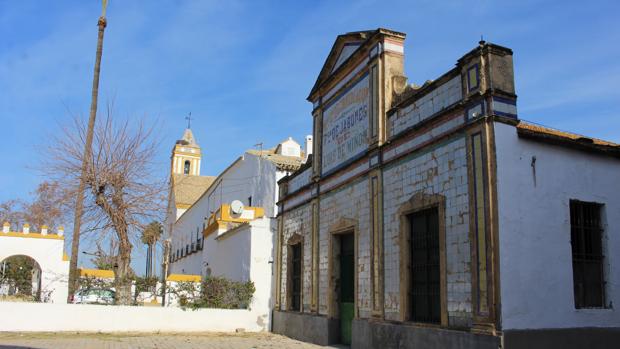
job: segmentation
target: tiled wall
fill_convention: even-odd
[[[328,307],[327,303],[328,297],[329,276],[328,264],[330,231],[333,226],[338,223],[340,219],[349,219],[356,221],[358,232],[356,243],[358,247],[358,256],[357,275],[358,285],[357,289],[358,295],[357,303],[360,310],[360,316],[367,317],[371,309],[370,300],[370,253],[369,249],[370,205],[369,185],[366,176],[342,188],[321,196],[320,207],[319,240],[319,312],[327,315]]]
[[[445,195],[446,205],[445,213],[447,269],[447,302],[449,322],[451,326],[470,326],[472,314],[469,229],[469,211],[466,152],[466,141],[464,137],[451,139],[427,152],[414,154],[386,167],[384,171],[384,243],[385,289],[385,317],[390,320],[399,320],[400,292],[400,279],[399,264],[400,248],[399,243],[400,225],[399,208],[417,192]]]
[[[310,181],[312,173],[312,169],[311,167],[306,169],[301,173],[296,176],[288,182],[288,194],[293,193],[295,192],[306,185],[310,183]]]
[[[283,216],[283,236],[281,245],[282,249],[281,278],[281,287],[280,300],[282,309],[288,309],[287,298],[287,267],[288,255],[287,242],[295,233],[303,236],[302,289],[304,311],[310,311],[311,295],[311,255],[312,257],[311,246],[312,216],[311,205],[307,204],[285,213]]]
[[[399,110],[396,114],[391,116],[388,122],[390,130],[388,135],[391,137],[398,134],[407,129],[427,119],[448,107],[458,102],[462,99],[461,75],[455,77],[426,94],[408,106]]]

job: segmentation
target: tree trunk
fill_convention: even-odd
[[[116,298],[116,305],[132,305],[132,295],[131,291],[132,281],[130,270],[130,264],[131,260],[130,256],[131,250],[131,246],[128,242],[121,242],[119,247],[120,253],[117,259],[117,266],[115,269]]]

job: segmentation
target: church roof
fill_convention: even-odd
[[[250,149],[245,152],[247,153],[259,156],[275,164],[278,169],[288,171],[295,171],[300,168],[303,163],[303,157],[281,155],[276,153],[276,148],[271,149],[263,150]]]
[[[205,191],[206,191],[216,178],[215,176],[193,176],[178,174],[173,174],[172,178],[175,198],[175,204],[191,205],[195,203]]]
[[[181,139],[176,142],[178,144],[189,145],[198,146],[198,145],[191,130],[192,129],[186,128],[188,129],[185,129],[184,133]]]

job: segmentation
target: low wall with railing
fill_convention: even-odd
[[[234,332],[240,329],[250,332],[257,332],[269,330],[267,321],[263,320],[260,314],[251,310],[239,309],[230,310],[226,309],[211,309],[185,310],[176,307],[146,306],[115,306],[74,304],[10,302],[0,302],[0,331],[15,332],[57,332],[61,331],[82,332],[152,332],[156,331],[167,332]]]

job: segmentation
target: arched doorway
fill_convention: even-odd
[[[19,298],[32,301],[41,301],[41,288],[42,270],[37,261],[30,257],[25,255],[14,255],[3,259],[0,263],[0,296],[6,296]]]

